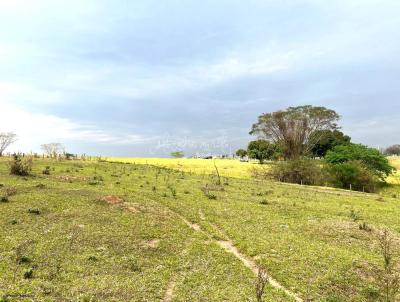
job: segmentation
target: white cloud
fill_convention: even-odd
[[[8,101],[9,103],[38,104],[51,104],[58,103],[63,101],[62,92],[55,90],[49,91],[51,90],[42,89],[29,84],[24,83],[6,82],[0,82],[0,102]]]
[[[136,134],[115,134],[111,131],[106,131],[92,126],[74,122],[68,119],[58,117],[53,115],[36,113],[29,112],[20,107],[10,104],[0,102],[0,132],[12,132],[16,133],[18,137],[18,141],[13,147],[11,151],[40,151],[40,145],[44,143],[53,142],[60,142],[64,143],[68,141],[98,144],[134,144],[147,141],[150,139]]]

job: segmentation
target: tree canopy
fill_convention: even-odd
[[[12,144],[16,141],[17,137],[15,133],[9,132],[4,132],[0,133],[0,156],[2,156],[5,150]]]
[[[44,152],[49,156],[52,157],[56,157],[60,154],[62,154],[65,150],[65,148],[63,144],[59,143],[49,143],[47,144],[42,144],[41,147]]]
[[[324,107],[318,107],[307,105],[306,106],[292,107],[286,108],[288,109],[269,113],[265,113],[259,116],[257,122],[252,127],[250,134],[259,136],[264,139],[276,144],[281,148],[285,159],[295,159],[305,154],[312,148],[312,144],[316,144],[319,140],[315,137],[311,143],[310,139],[311,135],[317,131],[326,130],[334,130],[338,128],[337,123],[340,117],[335,111]]]
[[[325,156],[328,151],[339,145],[344,145],[350,143],[351,139],[350,137],[346,135],[342,132],[338,130],[318,130],[311,134],[310,139],[312,146],[310,152],[313,157],[319,157],[321,158]]]
[[[236,156],[238,156],[242,158],[246,156],[247,156],[247,150],[243,149],[238,149],[236,152]]]
[[[248,144],[248,148],[247,153],[249,157],[250,158],[259,160],[260,164],[267,160],[277,159],[280,153],[279,147],[275,144],[269,142],[265,140],[254,140],[256,141],[252,141]]]
[[[332,150],[328,151],[325,157],[326,161],[331,164],[339,164],[352,161],[358,161],[362,164],[382,180],[393,172],[394,168],[390,164],[387,158],[380,153],[377,149],[372,148],[359,144],[351,144],[337,146]]]
[[[396,145],[389,146],[389,147],[385,149],[384,153],[387,155],[395,155],[400,156],[400,144],[396,144]]]
[[[173,151],[175,152],[171,152],[170,155],[175,158],[183,158],[184,156],[184,155],[183,151]]]

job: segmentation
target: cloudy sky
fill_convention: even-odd
[[[188,153],[228,152],[244,145],[252,138],[247,133],[259,114],[297,105],[309,104],[326,106],[341,113],[343,130],[353,137],[354,141],[377,147],[400,142],[400,1],[396,0],[279,0],[165,0],[125,0],[67,0],[0,0],[0,131],[13,131],[20,137],[14,148],[23,151],[39,151],[41,143],[62,141],[70,152],[122,156],[167,156],[170,151],[182,149]]]

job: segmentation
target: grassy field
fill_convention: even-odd
[[[247,178],[251,178],[251,170],[259,167],[257,161],[245,162],[241,162],[236,159],[188,159],[184,158],[180,159],[164,158],[107,158],[106,161],[138,164],[153,165],[159,167],[163,167],[177,170],[189,173],[202,174],[215,174],[216,172],[214,162],[220,174],[226,177]]]
[[[0,161],[0,196],[9,196],[0,203],[0,300],[7,301],[256,301],[254,286],[256,277],[246,263],[266,268],[271,276],[287,291],[269,285],[265,294],[265,301],[294,301],[287,290],[306,301],[375,301],[380,288],[375,268],[383,266],[379,250],[378,233],[383,228],[388,228],[395,238],[396,250],[400,229],[400,196],[367,194],[319,190],[315,188],[248,179],[245,175],[252,164],[227,161],[225,170],[221,161],[217,163],[223,177],[221,186],[216,184],[211,165],[195,170],[196,162],[191,163],[190,167],[181,166],[183,160],[176,160],[179,168],[167,169],[148,159],[142,159],[148,163],[132,160],[136,164],[126,164],[105,162],[35,161],[33,176],[25,177],[9,176],[6,161]],[[50,175],[41,174],[45,166],[50,166]],[[370,229],[359,227],[365,222]]]

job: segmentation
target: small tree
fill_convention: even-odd
[[[393,249],[394,245],[394,241],[392,236],[386,228],[380,233],[379,240],[379,245],[381,254],[383,258],[383,269],[379,277],[380,285],[383,297],[385,302],[393,302],[398,301],[397,299],[400,289],[400,274],[396,269],[395,264],[393,260],[394,253]]]
[[[7,132],[4,132],[0,133],[0,157],[1,157],[6,149],[12,144],[16,141],[17,137],[15,133]]]
[[[384,154],[387,155],[395,155],[400,156],[400,144],[396,144],[396,145],[389,146],[389,147],[385,149]]]
[[[260,160],[258,161],[262,164],[266,160],[273,160],[278,158],[280,153],[280,150],[277,145],[269,142],[265,140],[256,140],[249,143],[247,153],[250,158]]]
[[[243,158],[247,156],[247,151],[243,149],[239,149],[236,151],[236,155],[241,158]]]
[[[170,155],[175,158],[183,158],[184,156],[184,155],[183,151],[173,151],[175,152],[171,152]]]
[[[60,154],[62,154],[65,150],[65,148],[63,144],[59,143],[47,143],[49,144],[45,144],[41,145],[42,150],[50,157],[56,157]]]

